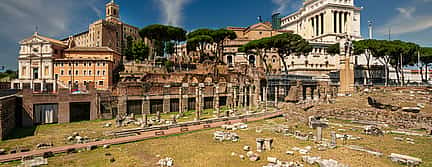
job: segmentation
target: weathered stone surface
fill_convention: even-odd
[[[395,162],[403,164],[410,166],[418,166],[422,163],[422,159],[417,158],[405,155],[398,154],[394,153],[390,153],[392,154],[388,157],[394,162]]]

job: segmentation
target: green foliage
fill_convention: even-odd
[[[327,48],[327,53],[328,53],[333,55],[340,54],[340,44],[338,43],[331,45]]]
[[[148,59],[149,53],[149,48],[142,40],[138,40],[133,42],[131,47],[130,50],[130,56],[126,56],[132,58],[132,60],[138,60],[142,61],[146,59]]]
[[[173,42],[167,42],[165,45],[165,53],[170,54],[168,55],[173,55],[175,52],[175,43]]]
[[[432,63],[432,48],[428,47],[424,47],[420,48],[420,59],[424,64],[428,64]]]
[[[139,33],[142,38],[147,38],[151,40],[152,42],[152,48],[155,48],[156,54],[156,56],[162,56],[165,54],[163,53],[171,54],[175,52],[175,47],[173,46],[168,46],[166,45],[171,45],[171,41],[179,42],[187,40],[186,39],[186,31],[183,29],[179,27],[170,26],[166,25],[154,24],[155,25],[150,25],[142,29],[141,29]],[[168,49],[167,48],[167,47],[172,47]]]
[[[200,48],[200,62],[201,62],[205,60],[212,59],[208,56],[209,55],[204,53],[205,47],[209,44],[216,44],[217,50],[216,48],[217,57],[221,58],[220,57],[223,52],[224,45],[224,41],[229,39],[230,40],[237,38],[237,36],[234,31],[223,29],[214,30],[208,29],[198,29],[188,34],[187,35],[187,48],[188,52],[191,51],[196,51],[197,48]]]
[[[17,73],[16,71],[8,70],[2,73],[0,73],[0,79],[5,78],[13,79],[17,78]]]
[[[252,41],[242,46],[240,50],[241,50],[247,53],[260,52],[262,52],[260,50],[264,49],[264,50],[268,49],[273,48],[277,49],[278,54],[286,70],[287,66],[285,61],[285,57],[289,56],[292,54],[306,54],[312,51],[312,46],[310,46],[308,42],[299,35],[291,33],[283,33],[285,34],[280,34],[275,36]],[[263,57],[261,54],[261,58],[263,59]],[[288,73],[287,69],[285,73]]]

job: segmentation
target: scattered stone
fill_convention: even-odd
[[[239,136],[235,133],[227,132],[218,131],[214,132],[214,140],[220,141],[221,142],[226,141],[230,141],[235,142],[239,141]]]
[[[257,154],[251,151],[248,151],[246,155],[249,159],[251,161],[258,161],[260,157],[259,154]]]
[[[90,145],[92,146],[87,146],[86,150],[89,151],[96,149],[98,147],[95,145]]]
[[[268,150],[269,152],[272,148],[273,140],[272,138],[268,138],[264,139],[264,150]]]
[[[304,162],[312,165],[313,164],[317,162],[317,161],[321,159],[321,157],[316,157],[306,156],[302,156],[303,163]]]
[[[311,165],[316,164],[317,164],[321,167],[348,167],[348,165],[342,164],[336,161],[337,160],[329,159],[321,159],[321,157],[315,157],[307,156],[303,156],[302,158],[303,162],[305,162]]]
[[[113,154],[109,153],[105,153],[105,156],[111,156]]]
[[[425,104],[423,103],[419,103],[418,102],[417,107],[423,109],[425,108]]]
[[[244,146],[243,149],[245,151],[250,151],[250,146]]]
[[[42,149],[46,148],[53,147],[53,144],[51,143],[46,144],[48,143],[40,143],[36,145],[37,150],[38,149]]]
[[[400,141],[404,141],[404,138],[398,137],[394,137],[394,140]]]
[[[110,147],[110,145],[108,144],[106,144],[102,146],[104,147],[102,148],[106,149]]]
[[[379,157],[383,155],[383,153],[375,151],[369,150],[366,149],[360,146],[352,145],[348,145],[350,146],[345,146],[348,148],[353,150],[365,152]]]
[[[6,154],[6,150],[4,149],[0,149],[0,155],[2,155]]]
[[[50,151],[46,152],[43,153],[43,158],[47,158],[55,156],[54,155],[54,153]]]
[[[405,112],[418,113],[421,111],[421,108],[417,107],[403,107],[402,110],[403,111]]]
[[[29,160],[22,160],[22,165],[26,167],[34,167],[44,165],[48,165],[48,161],[47,158],[39,157],[34,158]]]
[[[114,157],[111,157],[109,161],[111,162],[109,163],[112,163],[116,161]]]
[[[379,128],[378,127],[373,125],[368,125],[370,126],[365,126],[364,131],[365,134],[370,135],[376,136],[380,136],[384,135],[383,131]]]
[[[112,126],[112,123],[106,123],[104,126],[104,128],[108,128]]]
[[[271,163],[277,163],[278,159],[275,157],[267,157],[267,161]]]
[[[256,138],[257,152],[262,152],[264,149],[264,139],[262,138]]]
[[[392,161],[397,163],[404,164],[410,166],[419,166],[422,162],[422,160],[418,158],[413,157],[405,155],[398,154],[392,153],[391,154],[389,157]]]
[[[294,151],[286,151],[286,154],[289,155],[294,155]]]
[[[245,158],[245,156],[243,155],[239,155],[239,158],[242,160],[246,159]]]
[[[236,156],[238,154],[234,152],[233,153],[232,151],[231,156]]]
[[[172,158],[166,157],[168,158],[161,159],[158,161],[158,165],[160,165],[160,167],[170,167],[174,166],[174,160]]]
[[[73,132],[72,135],[74,137],[79,136],[79,133],[77,132]]]

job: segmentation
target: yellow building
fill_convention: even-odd
[[[54,65],[54,71],[55,77],[59,84],[64,87],[75,88],[81,88],[86,86],[90,83],[94,83],[95,87],[100,90],[108,90],[112,88],[113,84],[113,71],[118,67],[121,58],[119,53],[107,47],[73,47],[75,48],[66,49],[64,58],[56,59]]]

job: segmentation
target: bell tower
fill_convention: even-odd
[[[120,20],[119,13],[119,9],[120,9],[119,5],[118,5],[113,1],[115,0],[111,0],[107,5],[106,3],[106,20],[115,20],[119,21]]]

